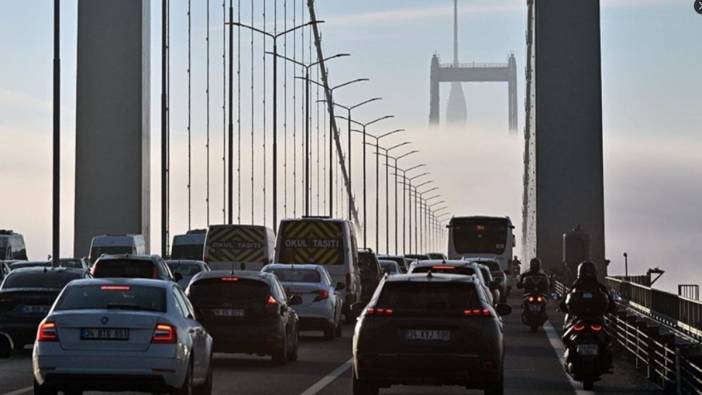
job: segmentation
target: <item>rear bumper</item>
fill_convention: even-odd
[[[39,384],[57,388],[68,388],[80,390],[126,391],[142,391],[151,392],[155,389],[167,390],[180,387],[184,381],[187,369],[187,361],[176,358],[150,357],[144,353],[115,353],[97,356],[86,353],[74,353],[62,352],[45,355],[36,352],[36,346],[33,358],[33,371],[34,377]]]
[[[213,352],[235,353],[258,354],[270,355],[279,349],[285,335],[282,325],[278,323],[272,324],[266,323],[257,325],[253,325],[239,326],[235,324],[231,325],[205,325],[207,330],[213,338]]]
[[[321,317],[300,317],[300,330],[323,330],[334,326],[335,323],[333,318]]]
[[[366,382],[371,382],[381,387],[400,384],[405,385],[458,385],[481,389],[491,384],[499,382],[502,374],[502,362],[476,355],[452,354],[443,354],[364,354],[354,357],[354,370],[358,378]]]

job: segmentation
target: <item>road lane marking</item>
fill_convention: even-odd
[[[592,391],[586,391],[582,389],[580,383],[576,382],[565,370],[564,365],[565,362],[564,357],[565,347],[560,336],[549,320],[543,326],[548,339],[557,356],[558,357],[564,373],[569,381],[576,395],[593,395],[596,393]]]
[[[30,392],[33,390],[33,386],[30,386],[22,388],[12,391],[2,394],[3,395],[19,395]]]
[[[314,384],[305,391],[300,394],[303,395],[314,395],[319,393],[323,389],[334,381],[352,367],[352,358],[351,358],[338,367],[333,371]]]

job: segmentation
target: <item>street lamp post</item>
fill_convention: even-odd
[[[272,146],[273,154],[273,195],[272,199],[273,211],[273,228],[277,229],[277,62],[278,53],[277,46],[278,38],[297,30],[306,27],[325,22],[314,20],[301,25],[296,26],[282,32],[275,34],[247,25],[232,21],[228,23],[232,25],[246,28],[264,35],[272,39],[273,43],[273,56],[274,54],[273,68],[273,148]],[[230,119],[229,137],[230,145],[233,137],[233,129],[231,126],[231,116]],[[229,199],[230,213],[231,211],[231,203],[233,199],[233,190],[230,184],[230,194]],[[230,146],[229,155],[230,167],[233,160],[233,154]],[[232,182],[230,176],[230,183]]]
[[[404,180],[402,183],[404,187],[403,194],[408,194],[407,204],[402,206],[404,211],[406,205],[409,209],[406,216],[403,212],[403,254],[409,251],[409,253],[413,253],[412,244],[412,187],[413,189],[412,183],[414,180],[431,174],[428,171],[412,177],[406,177],[407,173],[427,165],[423,163],[402,171]],[[405,250],[405,224],[404,217],[408,217],[408,224],[407,228],[409,235],[409,241],[407,250]]]
[[[310,167],[309,163],[310,157],[310,112],[310,69],[324,62],[338,58],[350,56],[348,53],[342,53],[330,56],[312,63],[306,64],[296,60],[273,52],[267,51],[266,53],[275,57],[280,58],[300,66],[305,69],[305,78],[304,76],[305,85],[305,155],[305,215],[309,215],[309,208],[310,204],[309,200],[310,182]]]
[[[332,104],[341,108],[347,111],[347,131],[348,157],[349,179],[348,198],[350,202],[353,197],[352,192],[352,184],[351,186],[352,178],[351,176],[352,172],[352,146],[351,142],[352,130],[352,111],[355,109],[372,102],[381,100],[383,99],[379,97],[376,97],[363,101],[351,106],[346,106],[336,102],[332,103]],[[348,216],[350,220],[352,216],[351,210],[351,206],[349,203],[348,210]],[[326,102],[326,100],[320,100],[317,102]]]
[[[438,187],[432,187],[422,192],[419,192],[419,188],[423,186],[434,182],[431,180],[421,184],[415,188],[415,195],[416,193],[415,202],[416,207],[415,210],[417,217],[417,222],[419,222],[419,228],[423,232],[420,234],[414,234],[418,239],[415,240],[415,244],[421,248],[424,248],[424,227],[426,221],[422,212],[424,205],[424,194],[434,191],[438,189]],[[417,207],[417,203],[419,201],[418,205],[421,207]],[[421,217],[419,216],[421,213]]]
[[[375,237],[376,241],[375,246],[376,250],[379,251],[379,227],[380,221],[379,208],[379,175],[380,177],[379,168],[379,151],[380,149],[379,142],[384,138],[397,133],[405,131],[405,129],[396,129],[377,136],[367,133],[365,130],[368,124],[366,124],[363,131],[357,130],[351,130],[363,134],[364,138],[363,145],[364,143],[364,164],[365,162],[365,155],[366,147],[369,143],[365,142],[365,137],[370,137],[375,139],[375,144],[374,144],[376,151],[376,207],[376,230]]]
[[[398,186],[399,182],[398,178],[399,174],[398,161],[402,159],[411,155],[420,152],[417,150],[413,150],[400,155],[394,157],[390,156],[394,161],[394,171],[395,183],[394,188],[395,202],[394,206],[395,212],[395,255],[398,255],[399,236],[398,225]],[[407,203],[404,199],[404,185],[403,188],[403,255],[404,253],[404,205]],[[404,170],[403,173],[403,181],[407,181],[404,178]]]
[[[390,217],[389,200],[389,160],[391,157],[388,153],[393,150],[412,143],[406,141],[387,148],[377,147],[385,151],[385,168],[386,172],[385,177],[386,194],[385,192],[386,214],[386,229],[386,254],[390,254],[390,250],[389,241],[390,237],[389,232],[390,228],[389,221]],[[395,188],[395,204],[397,204],[397,188]],[[395,211],[395,218],[397,215],[397,208]],[[397,227],[396,229],[395,235],[397,238]],[[397,176],[395,176],[395,182],[397,182]],[[397,222],[397,219],[394,220]]]

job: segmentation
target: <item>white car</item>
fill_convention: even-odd
[[[142,279],[88,279],[71,281],[63,290],[45,318],[39,325],[33,351],[34,394],[55,394],[59,391],[69,394],[79,394],[83,391],[127,391],[210,394],[212,389],[212,373],[211,360],[212,338],[197,321],[191,304],[176,283],[162,280]]]
[[[302,303],[293,307],[299,316],[301,330],[323,330],[325,338],[330,339],[341,336],[342,327],[343,299],[339,285],[334,285],[330,275],[323,266],[310,264],[269,264],[262,269],[263,272],[275,274],[285,289],[288,296],[300,295]]]

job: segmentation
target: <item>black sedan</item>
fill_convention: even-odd
[[[15,349],[20,349],[25,345],[33,343],[35,338],[38,325],[48,312],[58,295],[67,283],[75,279],[88,278],[89,274],[84,270],[78,269],[43,267],[30,267],[11,270],[0,286],[0,332],[9,335],[12,340]]]
[[[376,395],[380,388],[395,385],[458,385],[473,389],[484,389],[486,394],[503,394],[503,366],[504,354],[502,322],[498,315],[510,314],[511,308],[507,305],[491,306],[474,276],[429,273],[398,275],[384,278],[380,285],[380,292],[376,294],[358,320],[353,339],[353,395]]]
[[[186,293],[194,306],[199,320],[213,338],[215,352],[256,354],[257,355],[271,355],[274,363],[279,364],[297,360],[298,346],[299,317],[291,306],[299,304],[303,301],[298,294],[289,298],[275,275],[268,273],[248,271],[211,271],[200,273],[194,277],[187,288]]]

